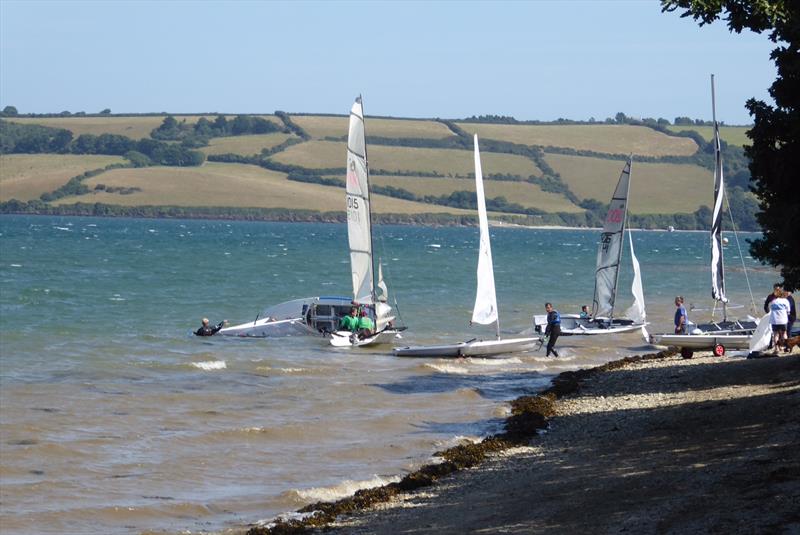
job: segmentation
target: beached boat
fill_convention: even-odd
[[[303,298],[284,302],[270,307],[259,313],[253,321],[224,328],[217,333],[224,336],[251,337],[278,337],[302,335],[321,335],[332,332],[338,327],[339,319],[343,316],[348,314],[351,308],[351,298],[338,296],[321,296]]]
[[[627,208],[629,193],[632,158],[628,159],[622,171],[611,200],[598,246],[596,265],[594,297],[591,316],[583,317],[577,314],[561,314],[561,335],[599,335],[621,333],[638,330],[645,325],[646,316],[640,269],[638,261],[635,255],[630,230],[628,230],[632,265],[634,274],[632,288],[634,301],[623,317],[613,317],[627,220]],[[547,324],[547,315],[534,315],[533,320],[535,331],[542,334]]]
[[[375,332],[367,337],[348,331],[332,331],[330,343],[337,347],[357,347],[388,343],[395,339],[401,330],[393,326],[392,308],[388,303],[387,287],[382,279],[382,268],[378,265],[380,296],[376,292],[370,203],[369,174],[362,100],[359,96],[351,107],[347,149],[346,194],[346,203],[353,289],[353,302],[372,319],[375,325]]]
[[[701,324],[687,323],[687,334],[650,334],[643,328],[643,335],[652,345],[677,346],[685,358],[691,357],[694,350],[711,349],[718,356],[724,355],[726,349],[748,349],[750,339],[758,324],[757,319],[751,316],[742,320],[728,319],[728,299],[726,295],[722,227],[724,183],[719,131],[715,113],[714,77],[711,74],[712,116],[714,127],[715,166],[714,171],[714,205],[710,235],[711,239],[711,272],[712,294],[714,305],[711,322]],[[722,311],[722,321],[714,321],[713,315],[720,303]],[[753,300],[751,291],[751,304]]]
[[[474,339],[459,343],[425,346],[412,346],[393,349],[394,355],[404,357],[446,357],[491,356],[516,352],[530,348],[539,338],[525,338],[501,339],[489,231],[477,134],[474,138],[474,157],[477,201],[479,220],[480,239],[477,274],[477,288],[471,323],[485,325],[496,324],[496,340],[484,340]]]

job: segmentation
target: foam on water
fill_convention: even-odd
[[[296,490],[290,491],[304,502],[333,501],[350,495],[359,490],[368,489],[382,486],[391,483],[399,482],[402,479],[398,476],[386,477],[375,475],[372,478],[360,481],[346,480],[333,486],[312,488],[301,490]]]
[[[199,369],[206,371],[219,370],[226,369],[227,365],[225,361],[208,361],[204,362],[195,362],[190,364]]]

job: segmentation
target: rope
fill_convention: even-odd
[[[740,245],[738,235],[734,221],[730,204],[727,194],[727,190],[724,190],[724,197],[728,207],[729,216],[730,216],[732,230],[737,243],[737,247],[742,264],[745,277],[751,301],[753,316],[758,318],[758,315],[747,270],[746,266]]]

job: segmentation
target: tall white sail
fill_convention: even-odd
[[[711,78],[712,90],[712,110],[714,126],[714,141],[715,159],[714,182],[714,206],[712,214],[711,235],[711,267],[712,297],[716,300],[727,304],[724,276],[724,264],[722,244],[722,208],[724,192],[724,183],[719,132],[718,125],[715,118],[714,87],[714,78],[712,74]]]
[[[631,257],[633,270],[634,274],[631,289],[634,300],[632,305],[628,309],[625,314],[626,317],[634,321],[634,323],[645,323],[646,319],[646,312],[643,291],[643,287],[639,262],[635,254],[630,230],[628,230]]]
[[[479,219],[480,239],[477,275],[477,292],[472,317],[472,322],[486,325],[498,321],[498,314],[489,230],[486,208],[481,165],[477,135],[474,135],[474,155],[477,204]]]
[[[346,198],[349,243],[351,259],[351,267],[354,301],[363,304],[372,304],[374,300],[374,293],[372,247],[368,167],[366,151],[364,119],[361,97],[358,97],[351,108],[347,149]]]
[[[623,235],[626,221],[629,186],[632,158],[630,158],[624,167],[611,200],[598,247],[596,265],[595,288],[592,313],[592,317],[612,317],[613,313],[619,269],[623,243]]]

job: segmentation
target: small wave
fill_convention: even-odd
[[[428,244],[427,246],[431,248],[441,248],[441,245],[439,244]]]
[[[488,358],[470,357],[466,359],[469,363],[484,366],[489,366],[500,367],[505,366],[511,364],[522,364],[522,360],[518,357],[503,358],[499,359],[495,358]]]
[[[18,268],[23,266],[20,264],[10,264],[10,267],[14,267]]]
[[[465,375],[470,373],[469,369],[461,365],[449,363],[425,363],[424,367],[432,369],[441,373],[450,374],[456,374]]]
[[[302,513],[296,512],[290,512],[282,513],[273,518],[258,520],[254,523],[258,526],[268,529],[275,527],[278,521],[287,522],[294,521],[302,521],[314,515],[318,512],[316,511]]]
[[[334,486],[328,487],[319,487],[302,490],[297,490],[289,491],[302,500],[312,502],[325,501],[323,502],[333,501],[353,494],[359,490],[373,488],[400,481],[400,476],[384,477],[376,475],[369,480],[359,481],[346,480]]]
[[[225,361],[206,361],[204,362],[200,362],[190,363],[195,367],[207,371],[224,369],[228,368]]]
[[[73,230],[67,227],[63,227],[55,226],[54,229],[65,231],[71,231]]]
[[[444,440],[440,440],[435,442],[437,449],[447,449],[458,446],[469,444],[474,444],[480,442],[481,438],[476,436],[469,436],[459,435]]]

